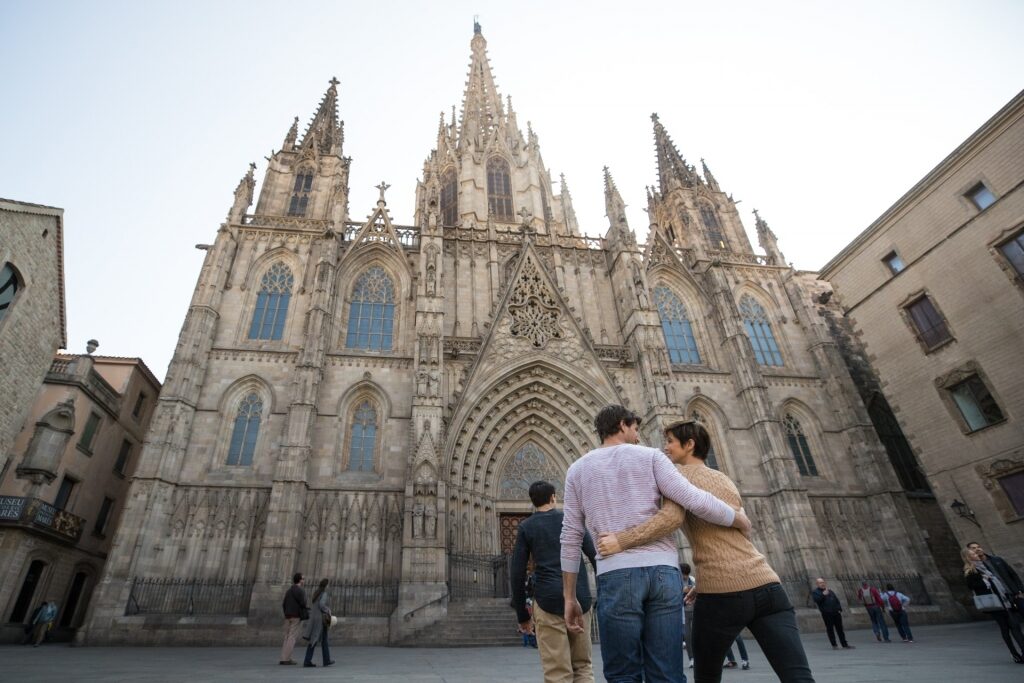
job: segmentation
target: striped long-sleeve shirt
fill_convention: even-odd
[[[657,449],[628,444],[593,449],[570,466],[565,480],[560,558],[562,571],[572,573],[578,572],[584,529],[589,530],[595,541],[601,533],[620,531],[642,523],[658,512],[662,494],[698,517],[723,526],[731,526],[735,516],[734,509],[711,494],[694,486],[682,476],[664,453]],[[618,569],[663,565],[676,566],[678,561],[677,549],[670,535],[607,558],[598,557],[597,574]]]

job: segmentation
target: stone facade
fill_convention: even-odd
[[[1024,334],[1024,136],[1024,93],[1018,95],[892,206],[825,267],[821,276],[831,281],[849,319],[880,378],[882,387],[961,546],[975,539],[1024,570],[1024,432],[1024,373],[1018,360]]]
[[[128,493],[130,478],[138,461],[143,437],[161,386],[140,359],[79,355],[57,355],[53,360],[34,401],[29,403],[29,420],[12,445],[12,467],[0,477],[0,616],[2,642],[21,640],[22,626],[43,601],[56,601],[59,606],[55,638],[68,638],[85,620],[90,598],[99,579]]]
[[[66,344],[62,247],[63,227],[63,209],[0,199],[0,334],[0,367],[4,368],[2,391],[0,395],[0,477],[7,470],[13,441],[22,428],[32,401],[55,353]]]
[[[811,298],[813,277],[786,266],[771,229],[758,218],[763,255],[753,253],[734,203],[705,166],[702,176],[682,159],[661,123],[654,119],[660,186],[647,195],[652,223],[646,244],[638,244],[610,172],[604,173],[608,228],[602,238],[582,233],[564,177],[555,191],[534,130],[521,133],[513,107],[498,96],[478,26],[460,119],[442,119],[418,186],[413,226],[396,226],[387,210],[385,182],[367,220],[352,223],[348,211],[349,159],[343,156],[334,80],[301,139],[297,120],[271,158],[253,214],[254,167],[240,180],[230,212],[205,258],[90,623],[85,642],[269,642],[279,637],[280,599],[293,570],[331,579],[345,642],[413,643],[447,617],[449,601],[502,592],[503,561],[519,519],[531,511],[524,487],[540,476],[560,484],[570,463],[597,444],[591,418],[606,403],[623,402],[643,414],[647,441],[661,444],[660,426],[683,415],[699,417],[712,431],[718,465],[738,481],[756,528],[756,539],[801,601],[815,575],[909,575],[932,599],[921,615],[952,617],[951,601],[831,335]],[[171,579],[225,587],[230,605],[165,609],[151,592]]]

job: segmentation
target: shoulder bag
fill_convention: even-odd
[[[1003,604],[998,595],[994,593],[987,593],[973,596],[974,605],[976,609],[982,612],[992,612],[1005,611],[1006,608]]]

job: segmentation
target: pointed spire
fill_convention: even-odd
[[[234,192],[234,201],[228,216],[229,221],[233,223],[241,223],[245,213],[251,205],[253,200],[254,190],[256,182],[255,177],[255,173],[256,163],[250,163],[248,171],[240,180]]]
[[[606,215],[613,226],[626,223],[625,212],[625,205],[618,190],[607,166],[603,167],[604,175],[604,185],[606,209]]]
[[[560,175],[560,197],[562,212],[567,233],[570,235],[578,235],[579,231],[578,224],[571,196],[564,173]]]
[[[704,158],[701,158],[702,170],[705,181],[709,188],[714,191],[720,191],[720,186],[705,162]]]
[[[505,116],[501,99],[496,87],[486,52],[486,41],[483,36],[478,22],[474,22],[474,35],[471,41],[471,64],[463,100],[461,126],[459,132],[459,144],[460,148],[471,142],[478,147],[483,147],[493,130]]]
[[[759,244],[769,257],[773,265],[781,265],[785,264],[785,259],[778,245],[777,238],[764,219],[761,218],[757,209],[753,209]]]
[[[337,99],[337,86],[340,82],[335,78],[331,78],[329,87],[320,103],[318,110],[311,121],[303,137],[300,147],[304,149],[313,146],[316,151],[323,154],[334,153],[340,156],[342,151],[343,137],[342,127],[338,120]]]
[[[666,195],[670,189],[676,186],[689,187],[701,183],[700,179],[687,163],[674,144],[655,112],[651,117],[654,124],[655,143],[658,167],[660,191],[662,195]]]
[[[297,138],[299,117],[295,115],[293,122],[286,135],[283,145],[283,151],[293,151]]]

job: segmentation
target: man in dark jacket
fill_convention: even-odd
[[[966,547],[976,551],[986,567],[1001,580],[1013,599],[1020,614],[1024,615],[1024,583],[1009,563],[999,556],[988,554],[978,542],[969,542]]]
[[[537,511],[519,524],[511,568],[512,596],[511,606],[516,610],[520,632],[533,633],[535,628],[545,681],[585,683],[593,681],[590,626],[592,600],[584,562],[580,561],[579,573],[583,577],[577,582],[576,595],[584,615],[584,633],[570,633],[565,625],[562,577],[560,558],[560,541],[563,513],[556,509],[555,486],[545,481],[537,481],[530,485],[529,496]],[[532,555],[535,567],[533,623],[526,607],[525,583],[528,561]],[[582,550],[596,568],[596,548],[589,534],[584,537]]]
[[[300,572],[293,575],[293,584],[285,594],[282,605],[284,617],[284,637],[279,664],[284,665],[293,665],[297,664],[291,658],[294,647],[300,628],[301,620],[309,616],[306,593],[303,588],[304,578]]]
[[[812,593],[812,598],[820,611],[827,630],[827,634],[833,649],[838,649],[836,634],[842,647],[846,649],[851,649],[855,647],[848,644],[845,637],[841,613],[842,605],[838,596],[828,588],[825,580],[819,576],[816,581],[817,587]]]

